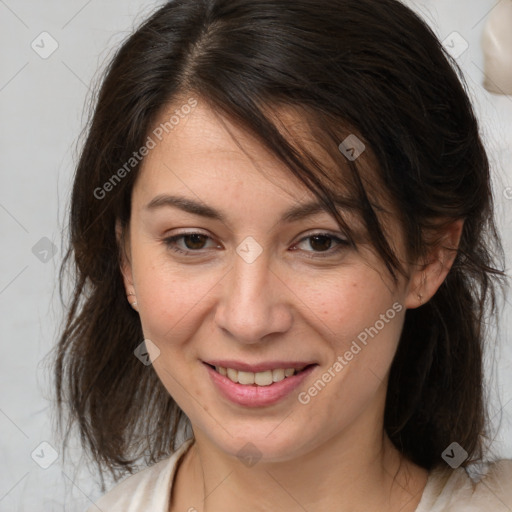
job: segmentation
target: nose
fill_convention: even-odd
[[[240,343],[251,344],[258,343],[271,334],[284,333],[290,329],[293,321],[293,317],[290,298],[293,294],[280,277],[270,267],[270,263],[264,251],[255,261],[249,262],[236,254],[234,258],[234,265],[223,280],[223,288],[217,307],[215,317],[217,326],[227,332]]]

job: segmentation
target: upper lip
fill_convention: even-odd
[[[277,369],[290,369],[288,368],[300,369],[316,363],[309,361],[272,361],[253,364],[249,364],[245,362],[230,360],[209,360],[204,362],[208,365],[234,369],[235,370],[255,373]]]

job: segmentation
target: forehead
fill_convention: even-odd
[[[133,203],[141,208],[145,206],[159,194],[179,194],[213,206],[220,210],[236,212],[242,208],[259,217],[265,209],[282,216],[295,205],[318,201],[312,190],[298,178],[256,137],[209,107],[206,103],[197,97],[197,105],[186,114],[179,117],[175,115],[180,109],[178,102],[163,108],[156,119],[149,135],[154,140],[154,146],[144,159],[133,192]],[[302,147],[312,154],[326,171],[320,180],[325,179],[324,187],[351,201],[351,190],[347,183],[348,165],[334,161],[327,142],[314,135],[306,119],[297,108],[283,106],[278,109],[268,108],[267,113],[287,140],[299,140]],[[396,221],[399,214],[379,182],[375,169],[377,164],[371,148],[367,147],[358,161],[359,175],[386,233],[394,239],[399,234]],[[342,214],[347,215],[352,225],[364,226],[361,215],[345,207]],[[173,117],[174,124],[168,122]]]
[[[187,115],[180,118],[178,123],[171,128],[166,123],[177,109],[175,105],[163,109],[154,124],[149,136],[154,140],[154,147],[149,151],[142,164],[135,186],[134,194],[157,194],[162,187],[178,188],[196,187],[206,191],[231,192],[236,189],[242,190],[242,185],[249,186],[256,191],[264,188],[266,193],[295,201],[306,198],[313,199],[315,196],[307,186],[291,173],[289,169],[254,136],[212,110],[199,100],[197,106]],[[307,139],[304,128],[297,119],[289,117],[287,124],[289,129],[304,131],[303,141]]]

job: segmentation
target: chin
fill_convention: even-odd
[[[236,429],[226,424],[226,430],[218,431],[213,435],[210,429],[208,436],[211,443],[215,445],[216,449],[226,454],[239,459],[248,467],[260,462],[266,462],[270,463],[287,461],[295,458],[309,451],[308,446],[312,448],[313,440],[319,436],[314,436],[310,443],[304,436],[304,433],[295,428],[291,430],[283,425],[279,427],[279,422],[273,421],[269,428],[246,428],[237,421],[237,431],[241,433],[231,436],[227,432],[232,432]]]

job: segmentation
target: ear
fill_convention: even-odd
[[[462,233],[464,221],[462,218],[447,224],[436,230],[437,240],[431,245],[431,249],[426,259],[421,263],[415,265],[415,268],[409,280],[405,302],[406,309],[414,309],[429,301],[435,294],[447,276],[454,262]]]
[[[133,282],[133,277],[131,263],[131,256],[130,245],[129,230],[125,229],[123,230],[120,219],[116,219],[115,229],[117,242],[119,249],[119,262],[120,268],[123,278],[126,294],[135,294]]]

